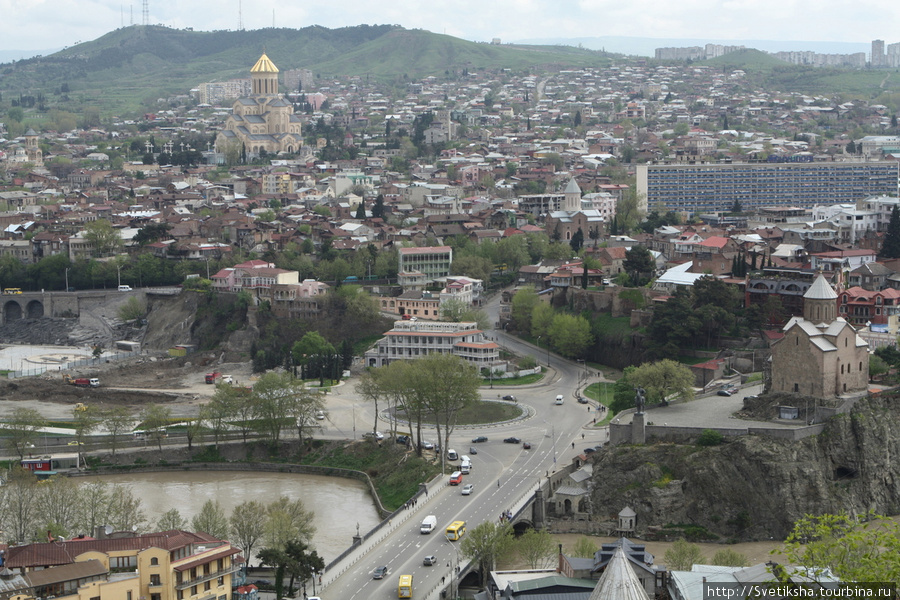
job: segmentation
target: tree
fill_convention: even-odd
[[[892,210],[886,233],[885,234],[883,244],[879,256],[886,258],[896,258],[900,257],[900,208],[895,204]]]
[[[280,435],[288,419],[296,416],[301,396],[307,396],[308,392],[301,381],[293,378],[290,373],[268,372],[261,376],[259,380],[254,384],[252,393],[253,397],[254,415],[257,421],[259,431],[264,434],[272,444],[277,444],[280,439]]]
[[[539,338],[549,339],[548,334],[555,315],[554,309],[547,302],[539,302],[535,307],[531,316],[531,336],[536,339]]]
[[[647,399],[651,402],[665,402],[672,399],[691,400],[694,396],[693,388],[694,380],[693,373],[689,367],[671,359],[666,359],[651,363],[645,363],[635,369],[628,377],[633,386],[645,388],[647,395]]]
[[[174,508],[162,514],[156,524],[156,530],[160,532],[174,530],[184,530],[187,526],[187,521],[183,518],[178,509]]]
[[[74,436],[76,444],[79,464],[81,461],[82,451],[87,439],[91,432],[95,430],[100,421],[100,417],[96,408],[92,406],[77,407],[73,409]]]
[[[15,465],[8,473],[7,480],[3,486],[3,514],[4,528],[9,539],[21,543],[31,542],[37,508],[34,498],[38,484],[36,476],[32,472]]]
[[[147,311],[146,305],[141,302],[137,297],[132,296],[127,299],[125,303],[121,305],[118,310],[118,316],[122,321],[127,322],[136,321],[143,318],[146,315]]]
[[[683,539],[679,539],[666,551],[664,556],[666,565],[673,571],[689,571],[693,565],[701,562],[702,558],[702,554],[698,545],[687,542]]]
[[[156,443],[160,452],[162,440],[167,436],[167,432],[166,428],[171,421],[171,409],[164,406],[154,404],[149,406],[141,412],[140,419],[145,433],[150,440]]]
[[[191,526],[194,532],[202,532],[212,536],[219,540],[227,540],[230,529],[229,522],[223,509],[218,501],[210,499],[205,502],[201,508],[200,512],[191,520]]]
[[[7,421],[7,440],[10,447],[22,459],[29,448],[33,448],[39,432],[45,425],[45,420],[38,411],[28,408],[16,408]]]
[[[354,218],[361,220],[365,220],[366,216],[365,211],[365,204],[363,200],[360,200],[359,204],[358,204],[356,213]]]
[[[625,252],[625,259],[623,263],[623,268],[629,275],[636,288],[641,287],[651,279],[654,272],[656,264],[652,254],[646,246],[636,245]]]
[[[713,565],[723,566],[744,567],[749,566],[749,562],[746,556],[731,549],[724,549],[716,552],[713,556],[711,563]]]
[[[303,540],[296,539],[289,541],[285,549],[285,554],[289,560],[287,564],[287,570],[290,577],[288,588],[289,593],[292,593],[295,579],[300,582],[304,582],[323,570],[325,566],[324,560]]]
[[[576,253],[580,251],[584,243],[584,233],[580,227],[573,235],[569,243],[572,249]]]
[[[533,287],[528,286],[520,289],[514,294],[511,304],[511,314],[514,325],[517,331],[522,332],[527,332],[531,330],[531,324],[532,312],[537,305],[539,301],[537,294]]]
[[[516,548],[522,561],[531,569],[545,568],[552,564],[556,556],[557,552],[556,544],[554,538],[545,530],[528,529],[527,531],[516,539]]]
[[[825,514],[817,516],[808,515],[797,521],[784,543],[784,553],[791,564],[804,566],[812,570],[808,575],[814,579],[825,575],[828,570],[843,581],[866,582],[897,582],[900,571],[900,527],[896,521],[877,515],[863,515],[864,524],[845,514]]]
[[[247,559],[248,564],[253,555],[253,548],[262,537],[265,529],[266,517],[266,510],[262,503],[255,501],[247,501],[235,507],[229,519],[231,538],[242,550],[244,555]]]
[[[595,543],[589,538],[585,536],[580,536],[572,550],[572,556],[582,558],[593,558],[598,549]]]
[[[638,224],[643,217],[643,213],[640,207],[644,201],[644,196],[638,192],[635,186],[631,186],[623,195],[617,203],[615,216],[617,229],[625,233],[632,231]]]
[[[381,194],[377,194],[374,204],[371,210],[372,218],[384,219],[385,213],[384,196]]]
[[[283,589],[285,570],[290,559],[282,548],[266,547],[259,552],[260,564],[270,566],[275,569],[275,588],[276,600],[282,600],[284,593]]]
[[[263,533],[263,539],[267,547],[285,549],[289,540],[299,539],[306,541],[310,541],[315,530],[313,523],[313,512],[306,510],[301,499],[292,501],[283,496],[268,505],[265,510],[266,520]]]
[[[146,524],[146,519],[140,499],[135,497],[129,487],[115,486],[108,497],[108,505],[106,514],[108,523],[114,530],[123,531],[129,530],[140,531]]]
[[[119,230],[113,227],[109,221],[101,218],[87,224],[84,229],[84,237],[92,247],[94,256],[99,257],[107,256],[115,251],[120,247],[122,242]]]
[[[564,313],[555,314],[547,332],[554,347],[560,354],[570,358],[582,356],[590,345],[593,339],[590,322],[582,316],[577,316]]]
[[[505,558],[512,550],[514,546],[514,539],[511,525],[507,523],[499,524],[492,521],[484,521],[475,527],[468,530],[467,535],[462,539],[459,549],[462,555],[477,562],[479,566],[478,570],[481,575],[481,584],[483,588],[486,584],[488,574],[495,569],[497,563]]]

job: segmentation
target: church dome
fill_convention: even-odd
[[[820,274],[804,295],[804,299],[819,300],[833,300],[837,298],[837,294],[831,286],[826,280],[824,276]]]
[[[251,69],[251,73],[279,73],[278,69],[267,55],[265,51],[253,67]]]

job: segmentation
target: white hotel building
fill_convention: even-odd
[[[499,347],[497,343],[486,338],[475,322],[449,322],[402,320],[394,322],[394,327],[365,354],[366,365],[373,367],[384,366],[395,360],[413,360],[437,352],[456,355],[466,360],[478,368],[490,368],[494,370],[505,370],[505,363],[499,362]]]

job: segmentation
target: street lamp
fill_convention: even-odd
[[[541,419],[544,423],[551,426],[551,445],[553,452],[553,461],[555,466],[557,461],[557,457],[555,443],[555,428],[554,424],[548,422],[548,421]]]
[[[456,546],[445,533],[445,538],[451,545],[455,552],[456,556],[456,573],[457,577],[456,592],[458,592],[458,576],[460,568],[459,551]],[[452,554],[451,557],[451,581],[450,579],[451,587],[451,598],[457,598],[457,594],[454,593],[454,570],[452,566]]]
[[[68,268],[65,268],[65,291],[67,292],[69,291],[68,280],[68,272],[70,268],[66,267]]]

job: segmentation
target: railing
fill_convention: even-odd
[[[195,585],[198,585],[207,581],[230,574],[234,573],[240,570],[239,566],[232,565],[228,568],[202,575],[175,585],[175,590],[182,590]]]

